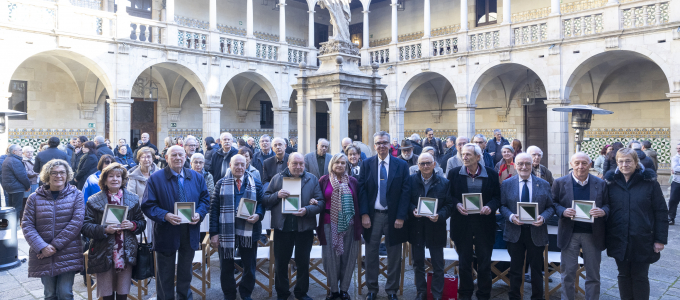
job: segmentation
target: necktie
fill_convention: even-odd
[[[386,195],[387,189],[387,173],[385,165],[385,161],[381,161],[380,174],[380,182],[379,188],[380,202],[381,206],[385,207],[386,209],[387,205]]]
[[[176,186],[176,190],[178,191],[178,194],[176,198],[177,200],[178,198],[179,202],[186,202],[186,199],[185,190],[183,185],[184,184],[179,182],[179,176],[178,174],[175,178],[174,182]]]
[[[239,177],[236,181],[238,191],[240,191],[241,185],[241,181]]]
[[[530,202],[530,199],[528,185],[528,180],[523,180],[524,184],[521,197],[521,202]]]

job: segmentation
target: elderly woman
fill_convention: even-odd
[[[93,174],[89,176],[82,190],[84,195],[84,200],[86,204],[89,198],[89,197],[101,191],[99,184],[99,180],[102,170],[112,163],[116,162],[113,156],[106,154],[101,157],[98,163],[97,168],[98,171]]]
[[[116,162],[121,164],[122,165],[128,170],[129,170],[137,165],[136,161],[132,158],[133,153],[128,153],[128,149],[124,146],[119,148],[115,158]]]
[[[261,180],[260,174],[258,170],[254,167],[252,166],[251,162],[253,157],[253,153],[251,149],[246,146],[239,148],[238,153],[239,154],[243,155],[246,159],[246,170],[251,173],[251,175],[255,178],[259,180]]]
[[[508,145],[504,145],[501,150],[502,156],[502,160],[496,164],[495,169],[498,173],[500,182],[512,176],[517,174],[514,164],[515,150],[512,146]]]
[[[88,141],[83,145],[82,150],[84,154],[81,158],[78,164],[78,168],[75,173],[75,182],[78,189],[81,191],[88,177],[96,172],[97,170],[98,159],[96,154],[94,142]]]
[[[438,162],[435,161],[434,174],[444,177],[444,173],[442,168],[440,167]],[[434,157],[435,157],[435,151],[434,147],[430,146],[426,146],[428,147],[424,147],[421,153],[428,153]],[[417,164],[412,166],[409,169],[409,174],[412,175],[416,174],[419,170],[419,168]]]
[[[390,155],[394,157],[398,157],[399,156],[399,152],[400,146],[399,141],[396,139],[392,139],[392,143],[390,145]]]
[[[155,150],[149,147],[142,147],[137,152],[137,156],[136,158],[139,163],[138,166],[130,170],[129,179],[126,189],[139,197],[140,201],[143,197],[146,187],[148,178],[156,171],[160,170],[153,162],[155,154]],[[146,235],[148,241],[153,242],[153,221],[147,218]]]
[[[605,240],[608,256],[615,258],[618,269],[618,285],[621,299],[649,299],[650,293],[650,285],[648,275],[650,264],[657,262],[660,258],[660,254],[668,240],[668,223],[666,202],[655,172],[650,169],[645,169],[640,165],[638,156],[634,149],[622,148],[616,152],[616,158],[618,169],[606,173],[605,177],[608,187],[608,193],[610,212],[606,222],[606,235]]]
[[[607,159],[607,155],[611,152],[612,148],[610,145],[605,145],[600,152],[600,154],[598,158],[594,161],[594,166],[593,164],[594,169],[598,172],[597,176],[601,178],[605,177],[604,176],[604,170],[603,172],[604,163]]]
[[[27,175],[30,182],[30,190],[24,193],[23,206],[25,206],[28,196],[34,192],[35,192],[38,187],[39,174],[34,171],[35,158],[34,157],[34,148],[30,146],[26,146],[22,148],[23,157],[22,161],[26,170]]]
[[[197,172],[203,176],[206,181],[207,187],[209,192],[211,196],[213,196],[214,186],[213,176],[208,172],[204,169],[205,163],[205,159],[203,154],[199,153],[194,153],[190,159],[191,169]]]
[[[23,218],[22,229],[24,237],[30,248],[29,253],[28,269],[29,277],[40,277],[44,288],[44,299],[73,299],[72,288],[75,274],[83,269],[83,258],[80,234],[85,212],[82,192],[68,182],[74,177],[70,164],[63,160],[55,159],[46,163],[40,173],[40,179],[44,184],[29,196]]]
[[[326,201],[325,208],[319,215],[319,225],[316,231],[322,247],[322,258],[324,269],[327,275],[327,280],[331,291],[326,299],[332,299],[339,298],[345,300],[351,299],[347,292],[351,282],[353,271],[355,267],[358,248],[361,242],[362,225],[358,207],[358,181],[353,177],[348,175],[346,170],[348,163],[347,157],[341,153],[333,155],[328,167],[329,174],[322,176],[319,180],[319,185]]]
[[[361,151],[358,147],[353,145],[350,145],[345,148],[345,154],[347,155],[348,161],[346,168],[348,174],[358,180],[359,178],[361,167]]]
[[[87,274],[96,274],[97,280],[97,297],[101,297],[105,300],[126,300],[130,289],[132,269],[136,264],[138,242],[136,236],[144,231],[146,223],[140,205],[138,196],[126,190],[125,186],[128,180],[128,172],[124,166],[118,163],[113,163],[103,169],[99,182],[101,191],[91,197],[87,204],[85,218],[82,229],[82,234],[91,239]],[[120,224],[101,225],[107,204],[124,206],[128,207],[127,218]]]

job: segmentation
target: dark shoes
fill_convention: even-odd
[[[669,225],[675,225],[675,220],[673,219],[669,219]]]
[[[427,298],[426,294],[422,293],[418,293],[415,298],[415,300],[427,300]]]
[[[340,294],[340,299],[343,300],[351,300],[351,298],[347,292],[345,291],[341,291]]]
[[[299,300],[313,300],[312,298],[306,295],[300,298],[296,298]]]
[[[375,293],[369,293],[367,294],[365,299],[368,300],[376,300],[377,298],[377,294]]]
[[[340,297],[340,293],[333,293],[329,292],[326,297],[325,300],[334,300],[339,298]]]
[[[390,294],[387,299],[390,300],[398,300],[398,298],[396,294]]]

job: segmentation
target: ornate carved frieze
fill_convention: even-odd
[[[330,40],[325,43],[321,43],[321,46],[319,50],[319,55],[323,55],[337,53],[342,53],[356,56],[360,55],[359,50],[355,44],[344,41]]]

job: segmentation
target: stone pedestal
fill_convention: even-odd
[[[108,99],[107,101],[110,107],[109,124],[109,139],[112,141],[117,141],[122,138],[130,141],[131,117],[131,104],[135,101],[129,98],[121,98],[117,99]]]
[[[216,139],[219,139],[220,131],[220,112],[223,105],[219,104],[211,103],[213,104],[204,104],[200,105],[203,110],[203,134],[202,132],[204,138],[210,136]]]
[[[471,141],[475,134],[475,108],[478,106],[475,104],[456,104],[457,112],[457,116],[458,132],[459,136],[463,136],[468,138]]]

